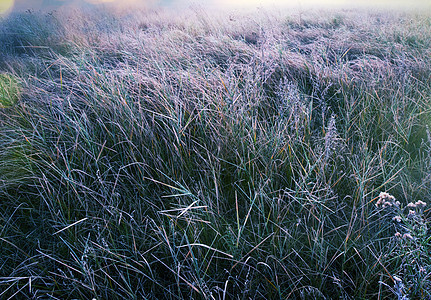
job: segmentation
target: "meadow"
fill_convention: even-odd
[[[124,12],[66,10],[47,13],[29,11],[2,18],[0,29],[0,299],[431,299],[431,238],[429,225],[431,192],[431,38],[431,16],[417,12],[339,11],[264,11],[222,14],[195,8],[178,14],[163,10]]]

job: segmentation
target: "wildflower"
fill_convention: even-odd
[[[387,200],[391,202],[394,202],[395,201],[395,197],[386,192],[382,192],[379,194],[379,198],[382,199]]]
[[[395,235],[396,238],[401,238],[401,233],[400,232],[396,232]]]
[[[416,204],[411,202],[407,205],[407,207],[412,208],[416,208]]]
[[[419,208],[421,208],[426,206],[426,202],[424,202],[420,200],[419,200],[414,204]]]
[[[413,240],[413,237],[410,235],[412,234],[406,233],[403,235],[403,239],[408,239]]]
[[[378,198],[380,199],[376,202],[375,206],[376,204],[376,207],[379,207],[381,203],[382,205],[383,202],[381,198]]]
[[[408,217],[414,217],[416,213],[414,210],[409,210]]]
[[[392,207],[393,204],[390,202],[384,202],[382,206],[384,208],[388,207]]]
[[[395,197],[385,192],[381,192],[378,197],[379,197],[378,202],[377,200],[376,205],[378,208],[381,204],[382,208],[383,208],[395,206],[399,207],[400,203],[399,201],[395,201]]]
[[[401,216],[396,216],[392,218],[392,220],[398,222],[398,223],[401,222],[402,219]]]

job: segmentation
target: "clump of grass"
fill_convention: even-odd
[[[3,108],[10,107],[14,105],[19,101],[21,94],[21,88],[17,78],[11,75],[6,73],[2,73],[1,75],[0,73],[0,107]]]

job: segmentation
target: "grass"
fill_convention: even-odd
[[[19,85],[17,81],[12,75],[6,74],[0,74],[0,107],[3,108],[9,107],[15,104],[19,100],[20,94],[20,89]]]
[[[0,70],[0,81],[2,94],[10,95],[0,109],[0,277],[0,298],[193,299],[330,299],[388,299],[399,298],[426,299],[430,298],[429,209],[417,201],[430,202],[431,162],[429,123],[431,119],[431,24],[429,15],[362,12],[360,16],[348,11],[324,14],[287,14],[268,12],[252,15],[212,15],[197,11],[174,16],[162,11],[144,11],[118,17],[106,11],[31,13],[10,16],[2,22]]]

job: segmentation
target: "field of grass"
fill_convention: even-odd
[[[14,14],[3,20],[0,29],[0,299],[386,299],[431,299],[431,239],[430,234],[431,158],[431,16],[411,13],[353,12],[346,11],[321,13],[260,12],[252,14],[213,14],[195,9],[175,16],[167,11],[145,11],[119,15],[101,11]]]

